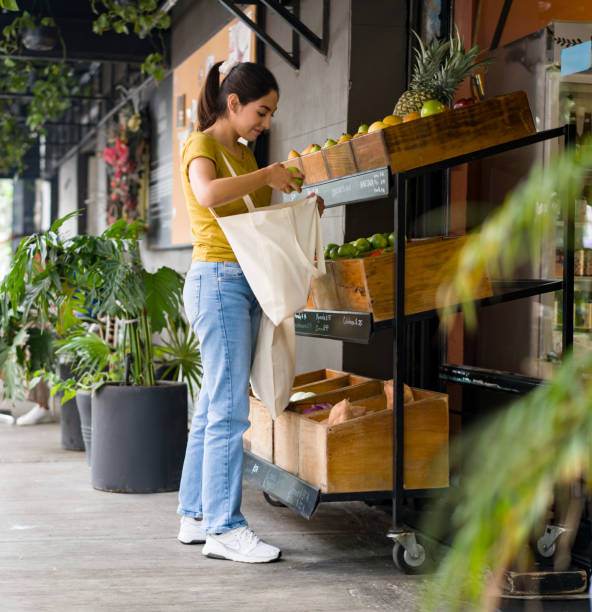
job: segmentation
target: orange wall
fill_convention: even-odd
[[[552,20],[577,21],[592,21],[592,0],[513,0],[499,44],[501,46],[545,27]],[[482,0],[476,3],[477,8],[475,16],[476,33],[477,37],[475,42],[483,49],[489,48],[504,4],[504,0]],[[468,2],[456,0],[456,18],[460,18]]]

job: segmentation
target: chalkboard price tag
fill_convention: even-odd
[[[313,514],[319,502],[320,496],[320,490],[312,485],[247,451],[244,451],[243,472],[244,479],[256,487],[272,496],[307,519]]]
[[[372,340],[373,330],[372,317],[371,313],[335,311],[325,311],[305,310],[295,314],[295,326],[297,335],[327,338],[359,343],[368,343]]]
[[[308,196],[312,193],[319,195],[323,198],[326,207],[330,207],[377,199],[388,196],[390,187],[389,183],[390,175],[388,167],[384,167],[372,170],[303,187],[302,193],[294,192],[284,195],[284,201],[291,201]]]

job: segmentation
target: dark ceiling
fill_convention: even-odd
[[[134,34],[124,35],[109,32],[99,35],[93,33],[92,24],[96,18],[89,0],[18,0],[19,9],[41,17],[47,16],[54,19],[64,42],[66,62],[72,67],[77,81],[90,86],[85,88],[91,92],[73,97],[71,107],[61,118],[47,123],[46,147],[39,151],[39,145],[34,146],[25,159],[27,169],[22,176],[27,177],[43,176],[48,178],[54,175],[59,163],[72,147],[78,144],[121,98],[118,85],[128,89],[138,84],[145,78],[140,69],[141,64],[149,53],[165,51],[165,59],[168,55],[169,35],[140,38]],[[64,59],[62,45],[58,43],[51,51],[31,51],[23,47],[16,58],[31,60],[40,65],[50,62],[58,62]],[[24,123],[26,116],[28,93],[12,94],[4,90],[0,81],[0,98],[13,100],[10,107],[11,116]],[[0,30],[21,13],[0,10]]]

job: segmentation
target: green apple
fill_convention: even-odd
[[[335,139],[328,138],[325,142],[322,148],[324,148],[322,149],[328,148],[337,144],[337,141],[333,140]]]
[[[363,134],[367,133],[369,128],[367,124],[363,124],[359,126],[357,133]]]
[[[434,99],[430,99],[425,102],[422,107],[420,111],[420,116],[424,117],[443,112],[449,109],[448,107],[438,100]]]
[[[294,177],[293,181],[294,180],[299,186],[302,186],[303,182],[303,179],[299,177]],[[288,170],[295,173],[300,173],[300,170],[296,167],[287,167],[287,171]]]
[[[317,152],[321,150],[321,147],[317,144],[313,144],[311,148],[310,153],[312,153]]]

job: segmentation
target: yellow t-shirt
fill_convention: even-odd
[[[235,256],[225,236],[212,213],[208,208],[200,205],[194,195],[189,181],[188,170],[191,161],[199,156],[212,160],[215,165],[217,179],[232,176],[222,156],[225,155],[237,175],[245,174],[259,169],[253,154],[247,146],[241,144],[242,158],[238,158],[230,153],[211,135],[201,132],[192,132],[185,142],[181,157],[181,171],[182,183],[191,224],[193,250],[192,261],[237,261]],[[224,216],[246,212],[247,208],[242,198],[215,208],[216,215]],[[250,194],[256,208],[269,205],[271,198],[271,187],[265,186]]]

